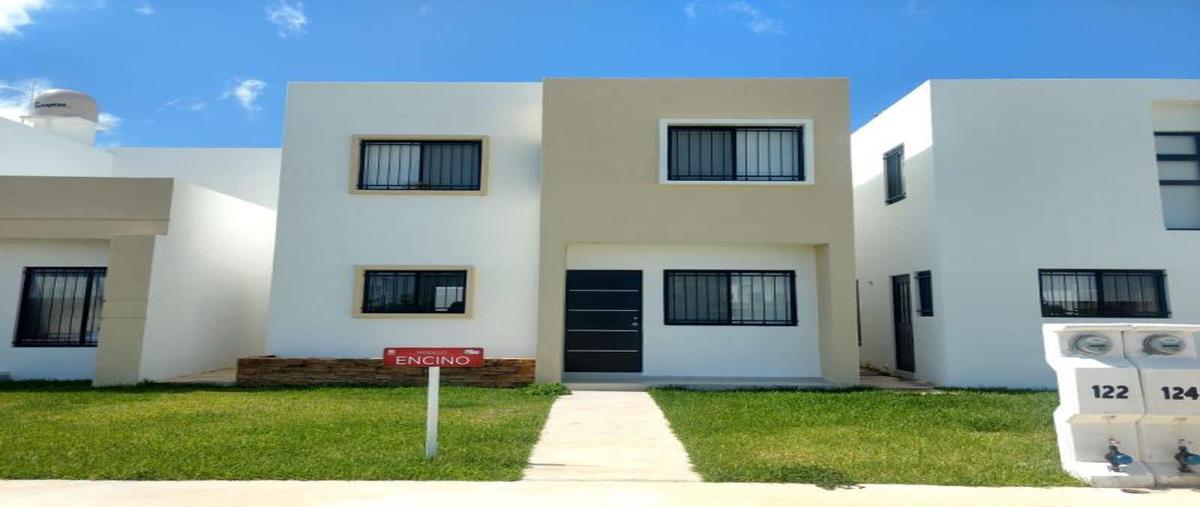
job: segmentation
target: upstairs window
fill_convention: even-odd
[[[798,182],[805,181],[803,126],[775,127],[679,126],[670,126],[668,130],[667,165],[667,180],[674,181]]]
[[[357,189],[367,191],[481,191],[482,169],[482,140],[409,140],[397,139],[393,140],[360,140],[358,150]]]
[[[1200,132],[1157,132],[1155,136],[1155,140],[1164,222],[1166,229],[1185,230],[1200,230]]]
[[[100,325],[100,310],[102,305],[106,273],[106,267],[32,267],[26,268],[18,315],[18,322],[13,344],[18,347],[95,347],[98,341]]]
[[[904,151],[903,144],[885,153],[883,157],[885,169],[885,175],[886,191],[885,204],[891,204],[903,200],[906,196],[903,174],[903,165]]]
[[[363,271],[363,288],[361,310],[361,314],[465,314],[467,298],[467,270],[430,271],[414,270],[382,270],[368,269]]]
[[[918,287],[918,302],[919,306],[917,310],[918,315],[923,316],[934,316],[931,272],[927,270],[914,273]]]
[[[700,271],[666,270],[664,274],[665,325],[714,325],[797,326],[795,300],[795,271]]]
[[[1166,300],[1165,273],[1159,270],[1039,270],[1042,311],[1043,317],[1134,318],[1169,318]]]

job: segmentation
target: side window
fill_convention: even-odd
[[[919,271],[914,274],[918,285],[918,307],[917,311],[920,316],[934,316],[932,283],[931,276],[931,271]]]
[[[885,169],[886,192],[885,203],[890,204],[903,200],[906,196],[905,185],[903,175],[903,165],[904,151],[903,144],[891,150],[884,154],[883,158]]]
[[[26,269],[18,313],[18,322],[13,344],[18,347],[95,347],[98,341],[100,325],[100,312],[103,300],[106,271],[105,267],[31,267]]]
[[[1043,317],[1155,318],[1166,318],[1170,316],[1166,301],[1166,272],[1159,270],[1109,270],[1045,269],[1039,271],[1042,311]]]
[[[1159,132],[1155,134],[1156,157],[1159,176],[1164,222],[1166,228],[1176,230],[1200,230],[1200,132]]]

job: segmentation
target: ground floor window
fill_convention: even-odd
[[[14,347],[94,347],[97,343],[100,325],[100,309],[102,304],[106,271],[105,267],[31,267],[25,269]]]
[[[795,295],[795,271],[763,271],[665,270],[664,275],[665,325],[726,325],[797,326]]]
[[[1160,270],[1039,270],[1041,291],[1042,316],[1047,317],[1109,317],[1132,318],[1165,318],[1169,316],[1166,300],[1165,273]]]
[[[368,269],[363,272],[362,314],[464,314],[466,309],[467,270],[432,271],[410,270],[376,270]]]

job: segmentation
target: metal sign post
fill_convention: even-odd
[[[429,367],[428,372],[427,405],[426,432],[426,440],[425,447],[427,459],[433,459],[437,453],[438,441],[438,413],[440,381],[440,367]]]
[[[432,459],[436,456],[438,448],[438,435],[440,375],[440,367],[456,367],[463,368],[482,367],[484,363],[484,352],[482,348],[441,348],[424,347],[420,348],[385,348],[383,356],[384,367],[428,368],[426,435],[425,451],[427,459]]]

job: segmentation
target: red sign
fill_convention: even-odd
[[[458,367],[463,368],[482,367],[484,360],[484,352],[482,348],[411,347],[413,348],[385,348],[383,357],[384,367]]]

